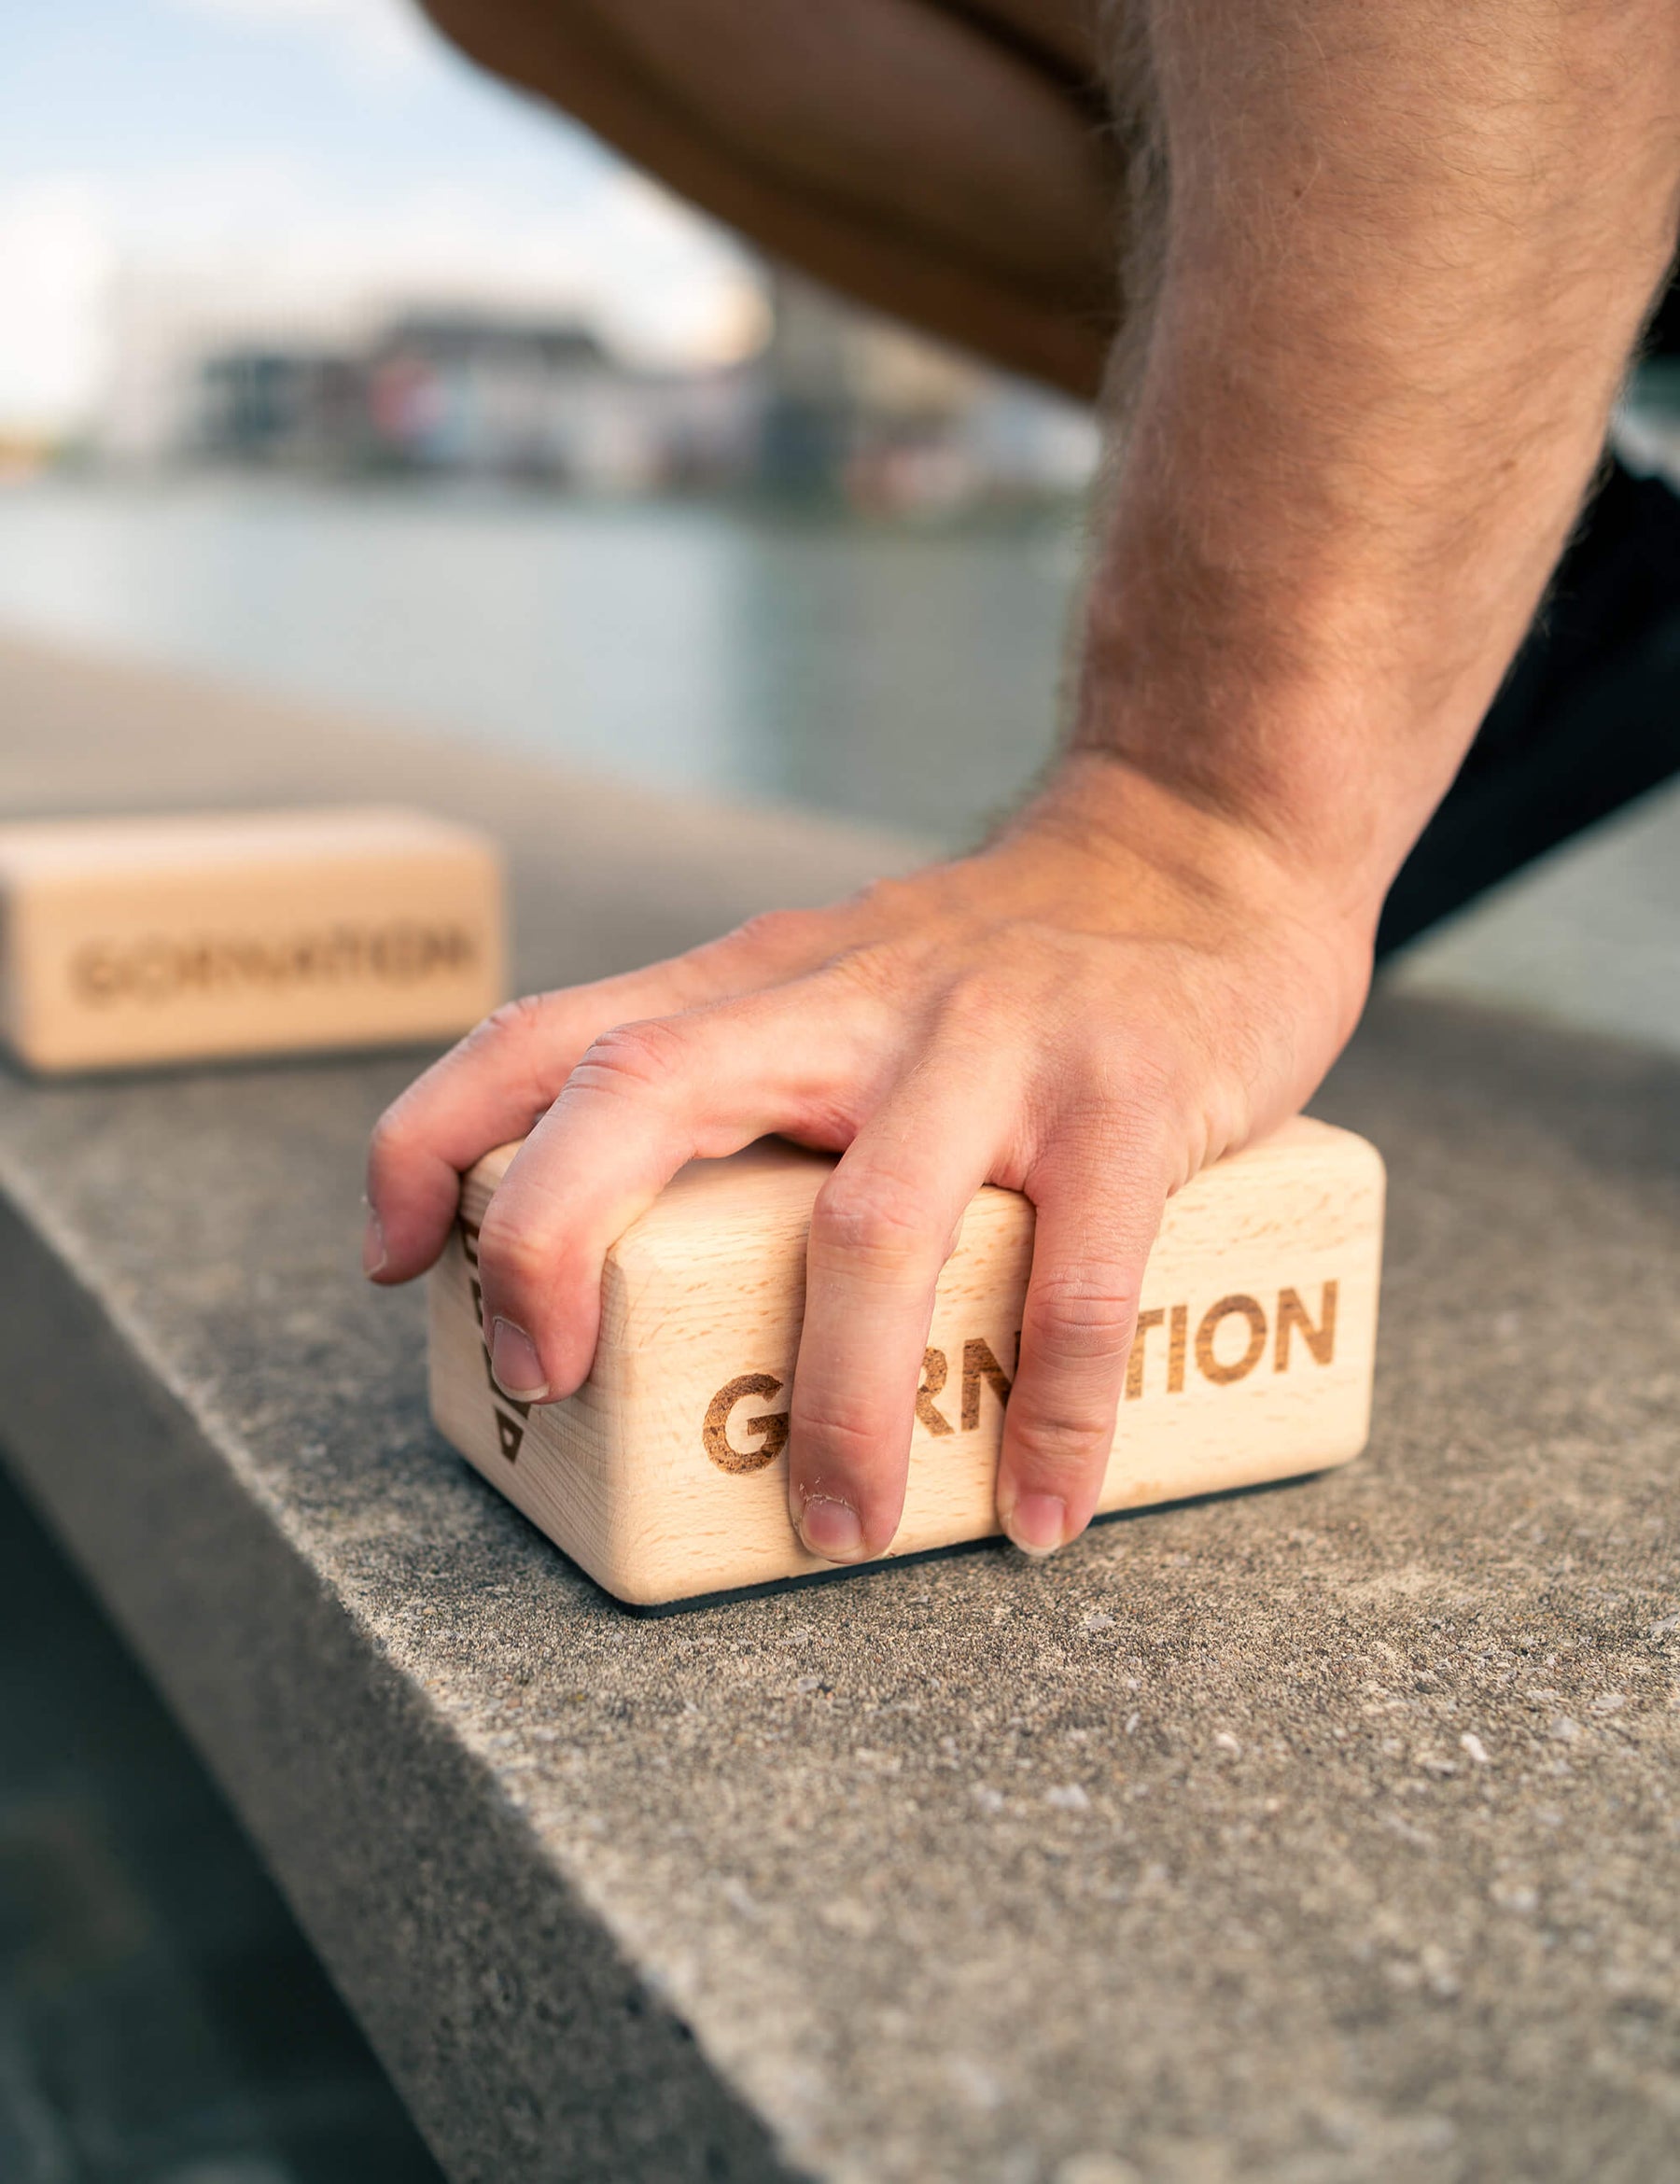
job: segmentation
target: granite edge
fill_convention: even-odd
[[[539,2184],[577,2176],[650,2183],[798,2178],[769,2134],[550,1860],[483,1768],[310,1564],[179,1392],[167,1387],[63,1253],[0,1183],[0,1448],[25,1491],[84,1573],[238,1813],[442,2165],[463,2184]],[[40,1371],[50,1356],[77,1358],[75,1373]]]

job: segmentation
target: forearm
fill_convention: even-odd
[[[1125,412],[1090,594],[1076,740],[1214,813],[1240,819],[1322,871],[1360,916],[1368,915],[1450,778],[1533,610],[1589,481],[1632,343],[1673,247],[1680,161],[1680,13],[1664,0],[1596,0],[1573,7],[1514,0],[1401,1],[1379,10],[1351,0],[1184,0],[1154,7],[1143,28],[1167,176],[1152,315],[1116,396]]]

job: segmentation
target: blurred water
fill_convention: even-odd
[[[1052,747],[1063,637],[1081,559],[1078,512],[924,527],[712,504],[609,504],[399,487],[337,488],[291,482],[195,478],[144,484],[61,478],[0,489],[0,623],[557,758],[630,778],[847,813],[960,844],[1018,793]],[[1413,948],[1396,976],[1410,988],[1516,1006],[1603,1031],[1679,1046],[1680,791],[1670,791],[1554,854]]]
[[[50,479],[0,490],[0,621],[66,639],[552,755],[642,780],[851,814],[961,841],[1017,792],[1051,749],[1063,633],[1079,567],[1079,511],[923,526],[701,503],[606,504],[491,494],[203,478],[136,483]]]

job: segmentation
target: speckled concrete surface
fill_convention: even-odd
[[[0,1433],[231,1790],[448,2168],[464,2179],[817,2177],[1014,2184],[1472,2184],[1483,2178],[1643,2184],[1680,2175],[1680,1074],[1674,1060],[1409,999],[1375,1010],[1321,1109],[1372,1134],[1391,1162],[1391,1223],[1376,1436],[1367,1459],[1327,1478],[1109,1523],[1046,1567],[989,1548],[653,1620],[618,1611],[451,1456],[424,1421],[419,1300],[368,1293],[354,1275],[361,1133],[409,1065],[388,1060],[43,1089],[0,1080]],[[539,840],[547,813],[532,783],[518,832]]]

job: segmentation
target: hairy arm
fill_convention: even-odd
[[[1631,350],[1674,249],[1680,164],[1680,8],[1652,0],[1157,0],[1130,22],[1114,61],[1116,92],[1136,107],[1141,212],[1135,252],[1153,302],[1116,363],[1113,393],[1130,421],[1112,486],[1089,617],[1078,737],[1201,805],[1239,815],[1346,885],[1370,915],[1455,771],[1532,616],[1593,473]]]
[[[1680,12],[1670,0],[1162,0],[1130,20],[1116,62],[1116,100],[1141,115],[1134,202],[1144,209],[1124,289],[1141,302],[1113,366],[1118,450],[1103,496],[1072,749],[1041,792],[984,850],[826,911],[775,916],[666,965],[504,1010],[411,1089],[380,1123],[370,1161],[369,1271],[401,1281],[435,1258],[455,1209],[458,1170],[540,1118],[488,1210],[479,1251],[494,1371],[511,1395],[545,1402],[576,1389],[594,1356],[604,1253],[682,1162],[776,1130],[844,1155],[815,1209],[788,1449],[791,1516],[813,1551],[844,1561],[883,1551],[897,1527],[933,1287],[970,1197],[987,1179],[1026,1191],[1038,1210],[1033,1260],[997,1483],[1000,1522],[1023,1547],[1048,1552],[1085,1526],[1099,1492],[1147,1257],[1166,1198],[1202,1165],[1282,1120],[1310,1096],[1359,1015],[1383,892],[1450,777],[1533,609],[1589,479],[1631,345],[1673,244],[1680,157]]]

